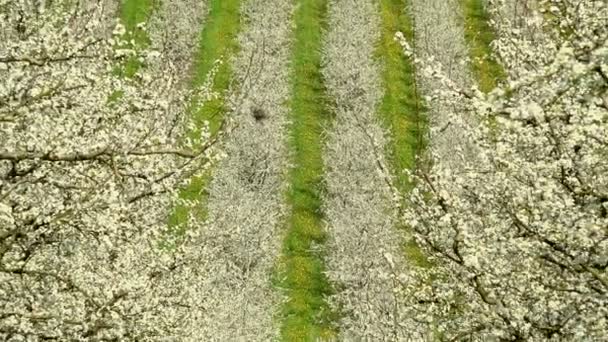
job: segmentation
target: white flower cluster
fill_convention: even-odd
[[[552,1],[559,25],[546,24],[535,30],[540,13],[533,8],[527,9],[520,24],[503,15],[494,21],[498,36],[494,48],[510,76],[505,86],[487,95],[464,90],[453,84],[435,95],[433,105],[441,103],[448,121],[459,123],[460,134],[470,140],[476,155],[472,159],[465,150],[455,148],[449,153],[461,157],[458,169],[440,158],[446,151],[430,151],[431,169],[418,174],[418,188],[411,196],[406,218],[415,230],[419,241],[434,261],[433,276],[423,271],[419,278],[428,277],[423,289],[416,288],[417,302],[412,302],[412,313],[420,312],[418,319],[433,325],[436,333],[447,340],[598,341],[608,339],[608,139],[608,8],[604,1],[586,1],[577,3]],[[491,13],[498,13],[514,3],[508,1],[489,1]],[[471,115],[474,120],[462,120]]]
[[[17,341],[62,340],[146,340],[153,336],[179,334],[192,311],[192,299],[174,287],[190,278],[174,275],[184,263],[158,244],[166,229],[166,218],[176,186],[184,174],[196,172],[208,157],[208,151],[192,150],[175,142],[190,95],[177,86],[180,70],[166,58],[157,58],[165,53],[142,48],[128,53],[137,57],[151,56],[149,64],[132,79],[122,78],[114,71],[124,60],[118,48],[125,26],[115,25],[116,1],[3,1],[0,5],[0,166],[0,340]]]

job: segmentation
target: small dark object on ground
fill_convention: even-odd
[[[253,117],[256,121],[261,121],[267,118],[267,114],[265,110],[259,107],[256,107],[252,109],[252,113]]]

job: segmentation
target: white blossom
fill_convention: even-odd
[[[493,47],[509,75],[505,85],[487,95],[468,91],[466,84],[448,82],[446,72],[427,60],[416,59],[446,90],[438,91],[430,106],[444,108],[444,120],[458,123],[460,142],[437,145],[437,137],[443,130],[432,130],[434,143],[428,156],[431,169],[418,171],[418,191],[413,192],[408,202],[406,218],[416,232],[419,241],[434,262],[429,302],[411,301],[415,321],[422,322],[431,315],[436,330],[448,340],[468,339],[478,341],[513,339],[533,341],[556,340],[581,341],[606,339],[608,303],[608,239],[606,234],[608,191],[608,106],[604,100],[608,78],[606,72],[606,48],[608,33],[606,6],[598,5],[602,1],[571,2],[551,1],[551,10],[564,25],[548,26],[538,31],[538,20],[533,8],[526,8],[513,19],[504,13],[522,2],[490,1],[488,5],[495,18],[494,25],[498,35]],[[419,300],[426,298],[423,291],[410,294]],[[425,279],[429,271],[421,270],[418,278]]]

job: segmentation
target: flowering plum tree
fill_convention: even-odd
[[[203,131],[200,144],[177,143],[176,136],[187,123],[181,115],[191,98],[204,99],[210,96],[208,88],[185,91],[176,86],[177,66],[159,52],[125,41],[125,27],[112,24],[113,1],[10,1],[0,1],[0,157],[0,339],[14,341],[48,339],[68,340],[145,339],[151,336],[170,336],[186,324],[192,303],[185,294],[168,285],[178,282],[170,274],[179,267],[174,251],[163,251],[159,242],[165,235],[165,219],[177,186],[182,179],[208,165],[212,141]],[[135,58],[144,65],[132,78],[120,77],[119,67],[126,58]],[[147,30],[143,23],[136,29]]]
[[[606,340],[608,328],[608,101],[608,7],[604,1],[554,1],[549,10],[558,18],[558,26],[544,26],[540,12],[530,11],[527,23],[548,35],[542,46],[528,49],[523,54],[517,49],[531,45],[529,39],[538,39],[511,27],[508,19],[497,22],[499,38],[494,42],[495,50],[511,76],[504,85],[486,95],[475,89],[463,89],[448,79],[439,66],[430,61],[417,60],[426,75],[439,80],[443,86],[431,97],[432,101],[445,104],[445,108],[463,108],[463,112],[458,111],[446,112],[450,122],[461,128],[461,137],[471,143],[464,145],[474,150],[456,149],[448,153],[462,157],[458,169],[443,162],[441,156],[446,151],[429,150],[429,166],[413,175],[419,185],[412,193],[406,218],[434,264],[432,271],[419,270],[420,283],[411,282],[403,290],[412,298],[410,310],[414,324],[434,327],[435,335],[444,340],[506,341],[565,340]],[[505,5],[503,1],[490,1],[490,8]],[[431,139],[443,134],[440,128],[432,130]],[[401,40],[405,49],[409,50],[408,44]]]

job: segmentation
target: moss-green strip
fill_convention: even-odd
[[[471,62],[470,66],[472,71],[481,91],[487,93],[494,89],[498,83],[506,78],[505,71],[499,62],[494,58],[492,49],[490,45],[495,38],[495,33],[493,29],[489,24],[490,17],[484,5],[483,0],[460,0],[464,15],[464,29],[465,39],[468,45]]]
[[[419,97],[416,84],[416,69],[409,59],[404,56],[401,46],[394,38],[395,33],[401,31],[413,47],[414,39],[413,25],[407,11],[408,2],[404,0],[380,0],[380,7],[382,32],[377,50],[377,55],[383,63],[382,78],[384,93],[378,112],[381,119],[391,136],[387,150],[388,159],[392,170],[395,174],[394,181],[397,189],[402,195],[406,195],[411,189],[413,185],[403,171],[407,169],[412,170],[416,169],[416,157],[425,147],[425,133],[427,125],[424,104]],[[408,238],[405,244],[405,251],[408,261],[418,266],[427,266],[428,263],[423,253],[412,238]]]
[[[291,150],[293,167],[289,173],[290,188],[286,199],[292,210],[287,222],[287,229],[279,271],[280,286],[286,289],[288,300],[283,306],[282,314],[281,336],[284,341],[315,341],[334,338],[336,332],[332,323],[334,316],[324,298],[331,293],[331,287],[324,274],[324,261],[318,247],[324,243],[326,237],[323,228],[320,194],[323,190],[323,161],[322,156],[323,144],[322,137],[323,129],[329,122],[330,118],[320,66],[321,62],[322,33],[327,9],[326,0],[300,0],[295,15],[295,28],[293,45],[291,81],[292,93],[290,117],[291,121],[289,146]]]
[[[131,48],[136,49],[140,49],[148,47],[150,43],[147,33],[136,26],[140,23],[147,23],[154,9],[155,4],[154,0],[124,0],[121,2],[120,13],[121,22],[125,27],[127,32],[124,38],[127,42],[133,40],[134,44]],[[129,57],[122,66],[116,69],[117,73],[129,78],[134,76],[136,73],[143,65],[136,57]]]
[[[199,87],[205,83],[218,60],[223,61],[215,70],[212,87],[213,91],[222,95],[215,99],[202,102],[195,99],[188,110],[195,127],[187,133],[187,137],[193,140],[196,147],[201,145],[200,136],[206,121],[209,123],[209,129],[212,136],[218,133],[226,111],[226,104],[223,96],[228,89],[232,78],[232,70],[229,58],[238,51],[238,44],[236,39],[240,26],[240,0],[212,0],[208,2],[209,10],[204,27],[201,32],[199,40],[199,47],[195,59],[192,83],[193,88]],[[169,226],[176,236],[181,236],[186,227],[188,218],[192,215],[201,221],[207,218],[207,194],[205,190],[211,179],[211,172],[207,171],[203,175],[195,176],[190,180],[189,184],[180,190],[180,199],[191,201],[195,205],[183,204],[178,204],[169,218]]]
[[[208,2],[209,12],[204,28],[201,33],[195,65],[195,71],[193,81],[193,87],[198,87],[205,83],[216,62],[221,59],[222,64],[218,67],[213,79],[213,90],[223,95],[230,85],[232,78],[232,70],[229,58],[238,52],[238,43],[236,39],[240,28],[240,0],[212,0]],[[197,128],[189,133],[189,137],[196,140],[200,134],[200,130],[206,120],[210,123],[210,134],[214,135],[219,129],[226,110],[224,99],[221,95],[218,99],[206,102],[201,106],[191,109]]]

